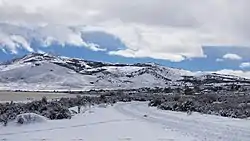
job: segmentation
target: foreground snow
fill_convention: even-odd
[[[207,115],[202,115],[195,113],[189,116],[184,113],[165,111],[158,110],[154,108],[148,108],[146,103],[132,102],[134,103],[121,103],[117,104],[113,107],[103,108],[101,106],[89,109],[84,109],[84,113],[75,116],[70,120],[46,121],[48,122],[18,126],[13,123],[6,127],[0,126],[0,140],[15,141],[29,141],[33,140],[62,141],[76,140],[93,141],[126,141],[130,140],[135,141],[249,141],[250,135],[250,121],[248,120],[233,119]],[[147,114],[147,118],[143,116]]]
[[[16,117],[16,122],[20,124],[28,124],[37,123],[46,122],[47,120],[47,118],[37,114],[33,113],[23,113],[25,114],[21,114]]]

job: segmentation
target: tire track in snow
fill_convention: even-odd
[[[226,134],[230,133],[230,135],[234,134],[240,136],[247,136],[248,139],[250,135],[250,128],[234,127],[233,127],[229,125],[222,125],[217,123],[217,124],[205,121],[205,117],[203,121],[191,119],[187,116],[187,118],[183,117],[180,117],[172,115],[167,114],[167,112],[163,113],[159,113],[159,111],[150,109],[151,110],[148,110],[150,114],[155,115],[156,117],[165,119],[167,115],[168,119],[177,124],[180,122],[178,121],[184,121],[185,119],[185,123],[187,127],[192,127],[192,128],[196,127],[195,129],[199,131],[196,132],[201,132],[201,131],[205,132],[203,130],[213,131],[213,134],[217,135],[220,134]],[[134,106],[134,109],[138,111],[145,111],[145,107],[148,108],[147,105],[143,104],[137,104],[137,106]],[[203,133],[206,134],[208,134],[208,132]],[[198,130],[200,129],[204,129],[202,130]],[[213,124],[213,128],[212,126]],[[232,137],[231,135],[230,137]],[[235,140],[237,140],[236,138]],[[221,133],[222,132],[224,133]]]
[[[217,124],[207,121],[202,121],[183,117],[168,114],[167,112],[163,114],[164,113],[160,113],[158,110],[152,111],[153,110],[148,108],[146,103],[140,103],[136,102],[138,103],[121,103],[115,106],[115,109],[122,113],[126,115],[129,115],[133,117],[141,119],[145,121],[158,124],[163,125],[167,127],[167,129],[172,129],[181,133],[181,134],[185,134],[193,136],[197,138],[201,141],[201,140],[222,141],[249,141],[250,135],[250,129],[230,126],[225,126]],[[148,114],[148,117],[143,117],[144,114]]]
[[[114,123],[127,122],[135,120],[136,119],[126,119],[120,120],[122,119],[118,119],[114,120],[110,120],[106,121],[95,122],[86,124],[82,124],[69,126],[53,127],[55,128],[39,129],[33,130],[18,132],[7,133],[3,133],[1,134],[0,132],[0,136],[4,135],[6,136],[11,135],[22,134],[31,133],[38,132],[49,131],[58,130],[62,130],[70,128],[76,128],[81,127],[96,126],[102,124]]]

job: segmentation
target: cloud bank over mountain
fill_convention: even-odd
[[[46,0],[42,1],[34,0],[0,0],[0,21],[2,22],[20,25],[39,26],[39,36],[31,35],[33,37],[43,41],[48,44],[55,41],[63,45],[67,43],[77,45],[83,45],[93,50],[104,50],[95,45],[84,42],[79,34],[79,29],[75,31],[71,30],[68,26],[74,26],[78,25],[87,26],[89,31],[103,31],[113,35],[121,40],[125,44],[127,48],[123,49],[118,49],[108,52],[112,55],[119,55],[127,57],[147,57],[168,60],[177,62],[189,58],[206,57],[201,46],[242,46],[249,47],[249,41],[250,19],[247,18],[250,11],[250,2],[246,0],[235,1],[233,0],[223,0],[219,1],[215,0],[206,1],[192,0],[180,0],[170,1],[160,0],[156,1],[146,0],[126,1],[118,0],[108,0],[104,1],[98,0]],[[12,50],[15,50],[18,44],[22,44],[26,50],[32,51],[26,38],[19,36],[13,36],[5,31],[1,31],[2,42]],[[59,27],[54,25],[60,25]]]
[[[129,0],[125,1],[121,0],[45,0],[41,1],[37,0],[0,0],[0,59],[5,58],[11,58],[18,55],[30,52],[51,52],[62,55],[74,57],[80,57],[96,60],[127,63],[144,62],[150,61],[164,64],[164,65],[189,69],[196,71],[200,70],[205,71],[220,71],[228,74],[235,73],[242,75],[248,75],[250,58],[248,54],[250,50],[250,20],[247,15],[250,11],[250,2],[246,0],[223,0],[219,1],[215,0],[206,1],[194,0],[159,0],[155,1],[149,0]]]

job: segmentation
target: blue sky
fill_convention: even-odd
[[[227,69],[227,74],[233,72],[250,75],[250,20],[249,16],[250,10],[250,1],[244,0],[240,1],[228,0],[208,0],[210,1],[191,0],[105,0],[105,2],[101,0],[32,0],[0,0],[0,61],[4,61],[30,52],[43,51],[65,56],[82,58],[92,60],[121,63],[153,62],[167,66],[186,69],[196,71],[214,71]]]
[[[32,46],[34,50],[40,50],[57,55],[81,58],[89,60],[109,62],[116,63],[143,63],[152,62],[160,64],[166,66],[185,69],[193,71],[215,71],[225,69],[229,69],[236,70],[243,69],[239,67],[242,62],[249,62],[249,56],[250,48],[240,47],[220,47],[212,46],[202,47],[206,57],[195,58],[185,59],[184,61],[176,62],[169,61],[169,60],[147,58],[132,58],[120,56],[113,55],[109,55],[107,52],[120,49],[125,49],[126,45],[122,43],[122,41],[115,37],[111,35],[105,33],[99,32],[88,33],[88,34],[84,35],[86,41],[100,45],[101,48],[106,48],[106,51],[94,51],[89,49],[85,47],[74,46],[70,45],[63,46],[59,45],[52,45],[47,47],[43,47],[35,42],[33,42],[31,46]],[[1,51],[0,54],[0,60],[4,61],[30,53],[23,49],[19,49],[17,54],[5,53]],[[225,59],[222,61],[216,61],[216,59],[221,58],[227,53],[236,54],[242,57],[242,60],[235,60]],[[250,69],[246,68],[243,70],[250,70]]]

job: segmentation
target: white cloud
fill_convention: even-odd
[[[181,61],[186,58],[201,57],[206,57],[202,50],[202,46],[244,46],[249,47],[250,43],[249,39],[250,35],[250,18],[247,18],[250,11],[250,1],[246,0],[234,1],[236,0],[211,0],[207,1],[193,0],[104,0],[47,0],[0,0],[0,22],[20,24],[26,24],[41,25],[45,24],[52,25],[61,25],[67,27],[70,25],[89,25],[95,27],[100,30],[110,33],[121,39],[127,45],[127,49],[112,51],[108,54],[116,55],[120,55],[128,57],[147,57],[163,59],[174,61]],[[46,31],[45,35],[51,35],[50,41],[56,40],[64,45],[66,43],[81,44],[87,43],[80,39],[78,33],[73,33],[61,27],[59,30],[53,28]],[[62,29],[62,33],[67,33],[66,35],[60,34]]]
[[[39,50],[36,52],[43,54],[47,52],[41,51],[43,50]]]
[[[17,53],[17,49],[22,47],[22,48],[28,50],[26,51],[32,52],[34,51],[30,45],[30,42],[35,39],[35,40],[39,42],[42,46],[47,47],[55,43],[64,46],[68,44],[68,45],[72,45],[81,47],[83,46],[88,48],[94,51],[105,51],[106,49],[101,48],[97,45],[92,43],[88,43],[83,40],[81,31],[79,30],[75,30],[70,27],[66,26],[54,25],[34,26],[34,27],[15,25],[4,24],[0,24],[0,43],[3,47],[7,48],[8,47],[11,52],[15,54]]]
[[[216,62],[223,62],[224,60],[220,58],[218,58],[217,57]]]
[[[185,59],[185,57],[204,57],[203,51],[200,46],[196,43],[195,39],[190,38],[186,40],[185,37],[189,37],[186,35],[190,35],[189,38],[193,34],[192,31],[187,30],[173,31],[172,29],[164,28],[164,29],[156,27],[152,27],[143,25],[126,24],[119,22],[112,22],[112,24],[108,24],[106,23],[102,25],[106,28],[88,28],[93,31],[97,30],[106,32],[115,35],[120,38],[122,42],[126,44],[128,48],[123,50],[116,51],[112,51],[108,54],[115,55],[121,55],[127,57],[149,57],[157,59],[164,59],[174,61],[181,61]],[[181,42],[178,38],[183,38]]]
[[[0,44],[1,46],[10,48],[11,52],[15,54],[16,52],[17,54],[17,48],[23,48],[30,52],[33,52],[33,50],[30,46],[28,42],[21,36],[17,35],[9,35],[1,34],[0,32]],[[7,51],[3,48],[2,50],[5,52]]]
[[[241,63],[239,67],[243,69],[246,68],[250,68],[250,62],[244,62],[242,63]]]
[[[234,60],[242,60],[242,57],[236,54],[229,53],[224,55],[223,54],[223,59]]]

